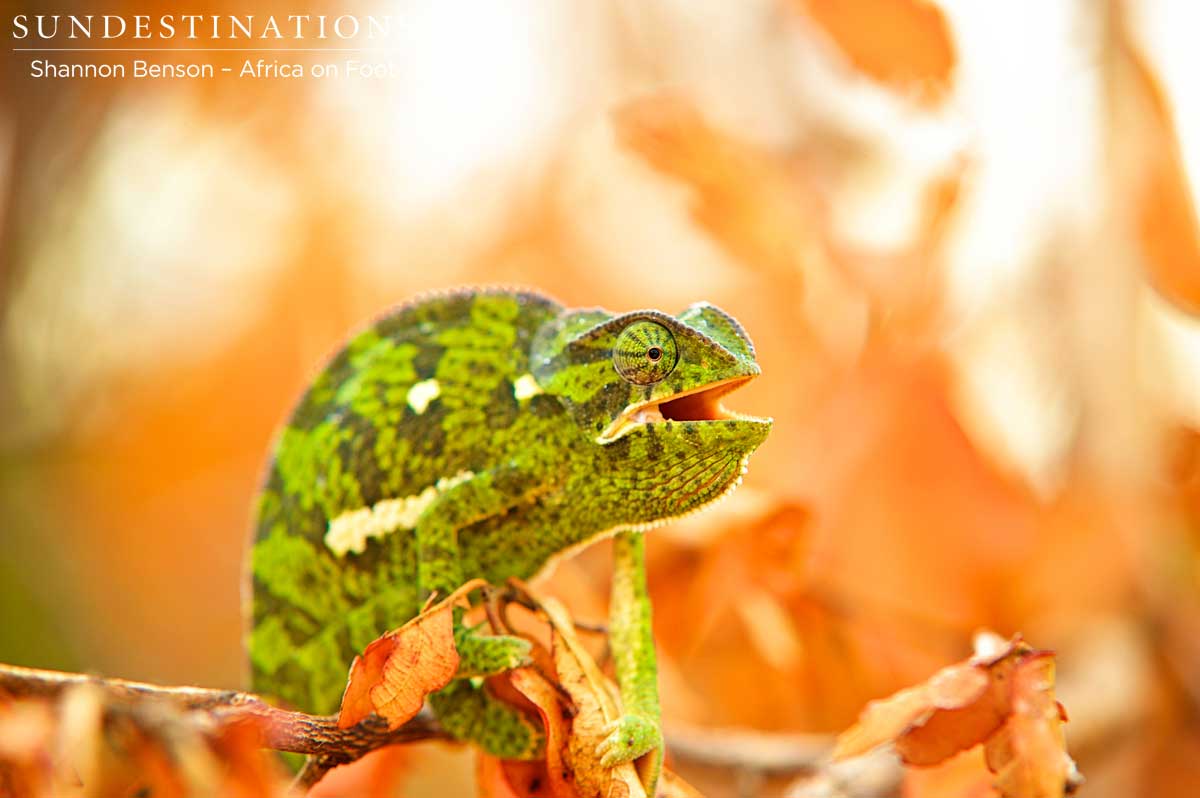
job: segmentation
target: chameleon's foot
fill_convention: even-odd
[[[597,746],[597,752],[601,759],[602,766],[611,767],[634,760],[654,749],[662,747],[662,737],[658,722],[644,715],[626,714],[606,727],[611,733]]]
[[[530,663],[531,642],[522,638],[504,635],[478,635],[465,628],[460,632],[456,632],[456,647],[461,660],[455,678],[468,678],[498,674]]]
[[[449,734],[457,739],[476,744],[486,752],[499,758],[528,760],[542,758],[544,747],[544,733],[540,724],[512,706],[497,699],[486,692],[485,688],[466,681],[454,681],[447,687],[430,696],[430,702],[441,725]]]

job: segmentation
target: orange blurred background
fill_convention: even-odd
[[[632,1],[325,1],[310,13],[390,14],[399,23],[384,53],[397,74],[383,79],[33,80],[27,53],[4,52],[0,121],[0,661],[171,683],[240,686],[240,570],[252,499],[275,429],[320,363],[356,328],[417,292],[463,284],[529,284],[572,306],[679,309],[705,298],[735,314],[754,336],[764,374],[729,404],[777,420],[739,493],[713,512],[653,533],[650,551],[667,731],[736,726],[776,732],[838,732],[872,699],[903,687],[968,654],[972,632],[985,627],[1056,651],[1069,745],[1095,796],[1200,794],[1200,249],[1194,189],[1200,179],[1199,9],[1183,2],[1048,2],[1031,6],[911,0]],[[601,546],[560,568],[551,583],[581,619],[603,618],[608,565]],[[163,13],[169,6],[114,2],[104,13]],[[204,1],[195,13],[246,14],[242,3]],[[63,2],[53,13],[95,13],[81,3]],[[253,13],[296,13],[273,1]],[[909,795],[939,794],[914,779]],[[52,13],[19,1],[15,13]]]

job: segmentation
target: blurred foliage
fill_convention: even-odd
[[[655,532],[648,545],[668,731],[703,726],[834,733],[849,726],[867,701],[915,684],[968,654],[977,628],[1024,636],[1057,653],[1057,697],[1068,709],[1067,741],[1093,796],[1196,795],[1200,692],[1200,239],[1194,187],[1200,179],[1200,112],[1194,82],[1196,11],[1181,2],[1047,2],[1035,8],[908,0],[565,4],[544,0],[481,3],[399,0],[370,7],[403,20],[397,78],[379,81],[31,81],[25,55],[5,51],[0,114],[0,661],[90,670],[169,683],[239,685],[241,557],[252,499],[275,428],[320,362],[355,328],[416,292],[463,283],[528,283],[571,305],[674,310],[705,298],[735,313],[753,334],[765,374],[730,404],[777,421],[739,493],[712,512]],[[584,620],[604,617],[608,568],[604,546],[564,563],[545,586]],[[466,755],[423,745],[391,756],[405,764],[392,794],[445,795],[442,775]],[[906,774],[911,797],[991,780],[981,757],[964,755],[937,769]],[[677,770],[710,795],[732,791],[732,778],[680,761]],[[196,13],[246,13],[236,2],[203,2]],[[787,778],[758,781],[764,794],[781,794]]]

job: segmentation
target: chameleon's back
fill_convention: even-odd
[[[249,644],[255,689],[317,714],[336,711],[351,658],[375,638],[414,615],[417,608],[415,551],[410,531],[419,512],[442,490],[529,439],[529,431],[514,428],[537,419],[521,413],[513,383],[529,371],[528,354],[536,330],[562,310],[557,304],[536,294],[494,291],[446,294],[407,304],[354,338],[318,376],[282,432],[260,501],[251,565],[253,584],[253,624]]]

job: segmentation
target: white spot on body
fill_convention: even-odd
[[[345,512],[330,521],[324,540],[327,547],[340,557],[349,552],[360,554],[365,550],[368,539],[381,538],[394,531],[414,528],[420,516],[439,495],[474,477],[474,472],[463,470],[452,477],[439,479],[436,483],[411,496],[383,500],[370,507]]]
[[[410,389],[407,395],[407,403],[415,413],[422,414],[431,402],[440,395],[440,386],[436,378],[431,378],[414,384]]]
[[[526,373],[513,382],[513,392],[514,396],[518,402],[523,402],[539,394],[544,392],[530,373]]]

